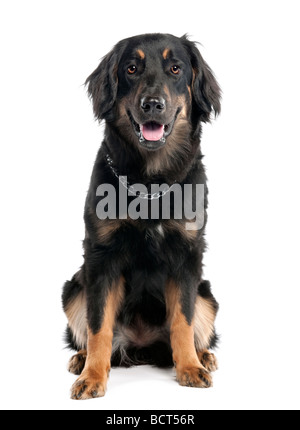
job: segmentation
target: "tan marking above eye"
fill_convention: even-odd
[[[138,48],[137,53],[143,61],[145,58],[145,54],[140,48],[139,50]]]
[[[163,55],[162,53],[164,59],[166,60],[168,55],[170,51],[170,50],[171,49],[167,48],[163,51]]]

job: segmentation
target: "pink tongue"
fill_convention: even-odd
[[[141,131],[145,139],[149,141],[158,141],[163,137],[164,133],[164,126],[156,123],[151,122],[141,126]]]

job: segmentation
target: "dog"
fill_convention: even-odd
[[[68,346],[78,352],[69,362],[69,371],[80,376],[71,388],[71,399],[87,399],[105,396],[110,367],[149,364],[159,366],[175,366],[177,382],[183,386],[206,388],[213,386],[211,373],[217,369],[217,360],[211,351],[219,341],[214,327],[218,304],[212,294],[209,281],[202,279],[203,254],[206,246],[204,236],[207,217],[207,186],[200,145],[202,123],[208,122],[220,113],[221,90],[212,71],[201,55],[196,44],[185,35],[181,38],[161,33],[136,36],[120,41],[102,60],[97,68],[86,80],[88,94],[91,99],[95,118],[105,122],[105,135],[94,165],[84,211],[86,234],[83,242],[84,262],[80,270],[63,287],[62,301],[68,324],[65,336]],[[203,184],[203,221],[199,228],[194,228],[195,220],[176,218],[172,186],[182,187],[188,184]],[[155,202],[157,210],[156,217],[132,217],[121,211],[120,194],[126,192],[127,209],[137,197],[144,208]],[[169,218],[162,216],[162,196],[169,196]],[[108,193],[102,193],[98,187],[108,183],[108,190],[113,189],[114,203],[107,200]],[[169,190],[156,193],[151,192],[153,184],[167,185]],[[112,217],[98,216],[100,211],[110,206]],[[194,205],[197,196],[194,191],[189,197]],[[139,194],[133,184],[141,184]],[[182,194],[181,207],[186,198]]]

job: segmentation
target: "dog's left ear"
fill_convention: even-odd
[[[188,50],[193,71],[192,88],[194,110],[196,110],[196,115],[201,122],[210,122],[211,118],[211,113],[214,111],[216,117],[221,111],[221,90],[217,81],[211,69],[204,60],[196,46],[196,44],[188,40],[186,36],[183,36],[181,40]]]
[[[119,56],[116,48],[115,48],[104,57],[99,65],[91,75],[87,79],[85,83],[87,87],[88,94],[93,103],[93,109],[95,117],[99,120],[105,119],[105,120],[109,121],[113,120],[113,108],[117,97],[118,81],[117,75],[118,61]]]

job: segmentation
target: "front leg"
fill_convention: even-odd
[[[98,285],[99,290],[96,302],[98,306],[92,303],[88,303],[88,331],[87,356],[85,366],[81,375],[74,384],[71,390],[71,399],[81,400],[99,397],[104,397],[106,390],[107,382],[111,364],[111,360],[113,333],[114,323],[124,296],[124,280],[121,276],[120,279],[112,284],[108,291],[101,290],[102,285]],[[99,312],[96,311],[99,305]],[[94,300],[91,296],[89,300]]]
[[[170,327],[170,337],[173,354],[173,360],[176,368],[177,380],[180,385],[194,387],[207,388],[212,386],[212,379],[209,373],[201,363],[198,357],[195,346],[194,321],[194,308],[193,291],[190,286],[180,284],[173,281],[169,281],[166,290],[166,298],[167,316]],[[184,286],[185,290],[183,291]]]

